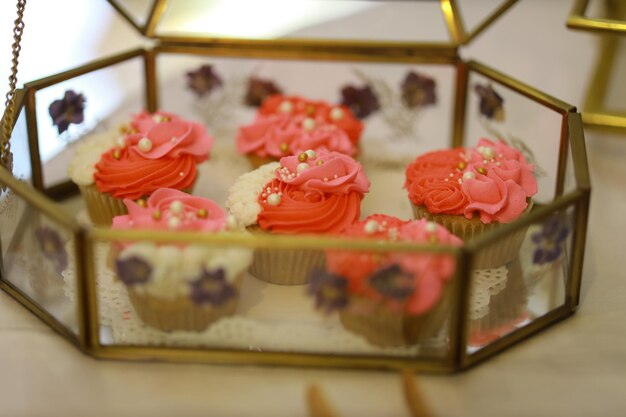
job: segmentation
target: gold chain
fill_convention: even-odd
[[[10,141],[11,131],[15,115],[15,92],[17,81],[18,60],[21,49],[20,44],[24,28],[23,17],[26,0],[17,0],[17,18],[14,22],[12,53],[13,57],[12,62],[11,74],[9,78],[9,90],[6,95],[5,108],[6,108],[4,122],[2,126],[2,139],[0,145],[0,164],[11,171],[12,157],[10,149]]]

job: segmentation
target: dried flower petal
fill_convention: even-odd
[[[248,81],[247,91],[244,100],[246,105],[255,107],[259,107],[264,100],[268,97],[275,94],[281,94],[283,93],[282,89],[271,80],[263,79],[251,76]]]
[[[563,251],[563,245],[570,232],[570,228],[567,222],[563,216],[556,215],[551,217],[542,225],[542,229],[538,232],[533,234],[530,239],[537,245],[533,254],[533,263],[538,264],[544,264],[552,262],[559,258]]]
[[[116,259],[116,269],[118,276],[123,283],[129,286],[145,283],[151,279],[152,269],[151,265],[145,260],[137,256],[133,256],[125,259]]]
[[[504,100],[493,88],[490,84],[485,85],[477,84],[474,87],[475,92],[479,95],[480,99],[479,106],[480,113],[488,119],[499,121],[503,121],[505,116],[503,104]]]
[[[322,269],[314,269],[309,276],[309,285],[307,291],[310,295],[314,296],[316,307],[328,313],[334,310],[338,310],[343,308],[348,305],[347,281],[344,277],[330,273]]]
[[[82,94],[78,94],[72,90],[66,90],[63,98],[52,102],[48,108],[49,114],[53,121],[53,125],[57,127],[59,135],[60,134],[67,130],[70,124],[80,124],[84,121],[85,98]]]
[[[347,106],[357,118],[361,119],[365,118],[380,108],[379,100],[369,85],[366,85],[360,88],[350,85],[341,88],[342,99],[341,104]]]
[[[187,87],[195,93],[199,97],[207,95],[214,89],[222,85],[222,82],[220,78],[214,71],[212,65],[203,65],[195,71],[191,71],[186,74],[187,78]]]
[[[226,281],[224,269],[221,268],[211,271],[204,270],[200,276],[194,281],[190,283],[191,289],[190,297],[193,302],[198,305],[203,305],[210,304],[218,306],[223,304],[236,296],[237,292],[233,285]]]
[[[35,234],[38,245],[44,257],[48,259],[54,263],[56,272],[60,274],[65,270],[68,265],[68,255],[65,249],[63,240],[57,231],[47,226],[43,226],[35,230]]]
[[[437,102],[436,91],[436,83],[434,79],[410,70],[401,85],[402,99],[405,105],[410,108],[417,108],[435,104]]]
[[[381,295],[398,300],[404,300],[410,296],[414,290],[414,279],[412,275],[404,272],[398,264],[393,264],[391,265],[380,269],[370,276],[368,280],[370,286],[380,293]]]

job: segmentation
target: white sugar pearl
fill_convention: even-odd
[[[306,163],[299,163],[297,166],[297,172],[300,173],[305,170],[309,168],[309,165]]]
[[[167,225],[168,223],[168,228],[173,229],[175,229],[179,228],[181,224],[181,220],[177,217],[170,217],[168,220]]]
[[[123,147],[127,144],[126,143],[125,137],[121,136],[116,139],[116,143],[119,147]]]
[[[374,220],[370,220],[365,223],[364,227],[364,231],[368,234],[372,234],[378,231],[379,227],[379,223]]]
[[[226,228],[229,230],[234,230],[238,228],[238,223],[236,217],[231,214],[229,214],[226,221]]]
[[[174,136],[174,138],[173,136],[170,140],[171,143],[175,143],[178,139],[178,138]]]
[[[425,226],[425,230],[430,233],[432,233],[436,232],[438,227],[437,223],[433,222],[427,222]]]
[[[275,193],[273,193],[269,195],[267,199],[268,204],[276,206],[280,204],[281,198],[281,196]]]
[[[308,159],[314,159],[316,156],[316,152],[313,150],[309,149],[304,152],[307,155]]]
[[[495,150],[491,147],[486,146],[482,146],[478,148],[478,152],[486,159],[493,159],[495,156]]]
[[[180,214],[183,212],[184,208],[183,203],[179,200],[174,200],[170,205],[170,211],[175,214]]]
[[[303,128],[308,131],[312,130],[315,128],[316,124],[315,120],[311,118],[307,118],[303,120]]]
[[[152,149],[153,145],[150,139],[149,139],[145,137],[138,142],[138,148],[143,152],[148,152]]]
[[[330,115],[331,119],[336,121],[342,119],[344,115],[344,113],[342,109],[340,108],[333,108],[330,113]]]
[[[476,176],[474,172],[468,171],[463,174],[463,179],[474,179]]]
[[[278,108],[278,109],[280,112],[289,113],[293,110],[293,104],[289,101],[283,101]]]

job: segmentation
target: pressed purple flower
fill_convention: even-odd
[[[68,265],[68,255],[65,249],[64,243],[59,233],[55,230],[47,226],[43,226],[36,229],[35,232],[36,239],[38,243],[39,248],[44,256],[52,262],[54,263],[57,273],[62,273]]]
[[[271,80],[263,79],[257,77],[251,76],[248,81],[247,91],[244,100],[246,105],[254,107],[259,107],[264,100],[268,97],[275,94],[281,94],[283,93],[282,89]]]
[[[378,98],[373,91],[370,86],[366,85],[360,88],[350,85],[341,88],[341,92],[342,98],[341,103],[349,108],[356,117],[360,119],[364,119],[375,111],[379,110],[380,106]]]
[[[306,292],[315,297],[315,304],[317,308],[329,313],[334,310],[338,310],[346,307],[349,301],[347,291],[348,282],[344,277],[330,273],[322,269],[314,269],[309,276],[309,285]]]
[[[552,262],[559,258],[563,250],[563,245],[570,232],[570,228],[566,219],[562,216],[555,215],[542,224],[542,229],[531,236],[532,241],[537,245],[533,254],[533,263],[538,264],[544,264]]]
[[[152,267],[147,261],[137,256],[132,256],[125,259],[116,259],[116,268],[118,276],[123,283],[129,286],[145,283],[151,279],[152,271]]]
[[[67,130],[70,124],[79,124],[83,122],[84,118],[84,112],[86,99],[82,94],[78,94],[72,90],[66,90],[63,98],[52,102],[48,108],[49,114],[53,121],[53,125],[57,127],[59,135],[60,134]]]
[[[198,278],[194,281],[190,282],[191,290],[190,298],[195,304],[200,305],[212,304],[217,306],[221,305],[236,296],[237,292],[233,285],[226,281],[225,276],[225,272],[223,268],[210,271],[204,270]]]
[[[187,81],[187,87],[195,93],[199,97],[207,95],[214,89],[222,85],[222,82],[220,78],[213,69],[213,65],[203,65],[196,70],[186,73]]]
[[[410,70],[401,85],[402,99],[405,105],[410,108],[415,108],[422,107],[434,104],[437,102],[436,91],[436,83],[434,79]]]
[[[489,119],[500,121],[504,120],[504,109],[503,105],[504,101],[502,97],[496,92],[490,84],[485,85],[475,84],[474,91],[480,96],[479,106],[479,110],[482,115]]]
[[[398,300],[405,300],[414,292],[414,280],[412,275],[404,272],[398,264],[393,264],[391,265],[380,269],[370,276],[368,280],[369,285],[383,296]]]

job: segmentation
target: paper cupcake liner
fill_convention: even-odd
[[[122,199],[116,198],[107,193],[100,192],[95,184],[87,186],[79,186],[80,191],[85,203],[89,215],[91,219],[96,225],[105,226],[111,226],[112,220],[115,216],[124,215],[128,213]],[[193,187],[190,187],[180,191],[191,194]]]
[[[450,311],[452,294],[451,285],[447,283],[441,298],[431,310],[419,316],[408,315],[400,311],[392,310],[385,305],[365,297],[352,295],[350,299],[351,308],[340,311],[339,316],[341,323],[345,329],[363,337],[371,344],[383,347],[412,345],[436,336],[441,331]]]
[[[518,320],[519,317],[523,315],[527,308],[528,292],[524,280],[521,264],[519,257],[506,265],[508,272],[507,282],[505,287],[502,291],[491,298],[488,306],[489,310],[488,314],[477,320],[470,320],[469,327],[470,333],[480,333],[494,330],[510,324]]]
[[[178,297],[171,299],[157,297],[145,292],[139,293],[131,287],[127,287],[129,299],[140,319],[146,324],[164,331],[182,330],[187,331],[201,331],[205,329],[212,323],[223,317],[234,315],[238,302],[238,296],[219,306],[199,306],[195,304],[187,297]],[[241,275],[235,279],[234,284],[239,294],[242,278]]]
[[[412,204],[413,212],[416,219],[426,219],[440,224],[464,241],[466,241],[496,228],[500,226],[500,223],[483,224],[479,218],[468,219],[461,215],[437,214],[430,213],[424,206],[419,206]],[[509,234],[506,238],[498,240],[495,244],[490,245],[476,253],[474,257],[474,261],[472,265],[474,269],[483,269],[501,266],[511,261],[517,257],[524,240],[528,227],[526,227]],[[531,201],[522,215],[528,213],[532,207]]]
[[[266,249],[262,248],[255,250],[249,272],[257,278],[270,283],[282,285],[298,285],[307,283],[310,271],[317,268],[324,268],[325,264],[325,257],[323,251],[304,249]]]

